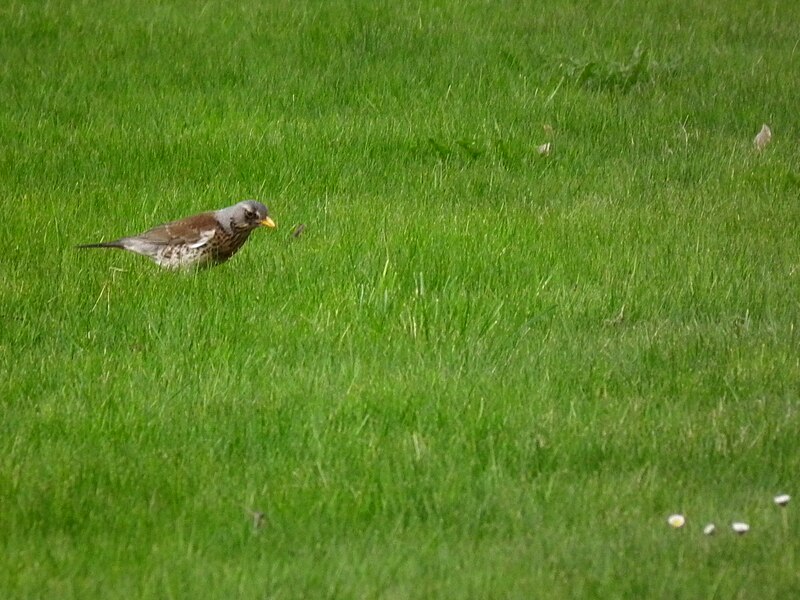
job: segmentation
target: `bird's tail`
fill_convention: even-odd
[[[117,241],[83,244],[75,246],[77,249],[96,248],[113,248],[124,249],[123,243],[117,240]]]

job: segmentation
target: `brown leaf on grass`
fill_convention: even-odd
[[[754,139],[754,145],[757,151],[762,151],[770,142],[772,137],[772,133],[770,128],[767,124],[763,124],[761,129]]]

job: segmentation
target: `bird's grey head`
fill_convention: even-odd
[[[245,200],[234,205],[220,210],[215,213],[218,221],[225,229],[236,230],[251,230],[260,226],[264,226],[274,228],[276,225],[269,215],[269,211],[265,205],[255,200]]]

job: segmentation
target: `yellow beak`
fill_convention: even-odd
[[[276,224],[271,218],[267,216],[262,220],[260,221],[260,225],[272,228],[276,228]]]

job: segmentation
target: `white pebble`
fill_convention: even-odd
[[[712,523],[708,523],[705,527],[704,526],[703,533],[708,536],[715,534],[716,530],[716,525]]]
[[[672,514],[667,520],[669,525],[674,528],[679,528],[683,527],[685,523],[685,519],[683,515],[677,514]]]
[[[750,527],[747,523],[741,522],[734,522],[731,526],[732,530],[736,533],[742,535],[749,531]]]
[[[787,494],[782,494],[774,497],[774,503],[782,507],[787,505],[791,499],[791,496]]]

